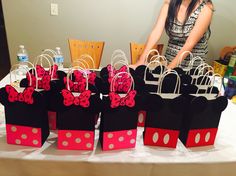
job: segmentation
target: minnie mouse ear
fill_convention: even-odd
[[[144,74],[146,67],[145,65],[142,65],[138,66],[135,70],[135,74],[140,77],[143,78],[144,76]]]
[[[190,106],[190,112],[193,113],[197,114],[202,112],[206,109],[208,101],[205,97],[199,96],[201,97],[196,97],[192,99]]]
[[[108,94],[109,93],[109,89],[110,87],[108,82],[101,79],[100,79],[96,82],[96,86],[99,92],[101,92],[103,94]]]
[[[67,74],[63,71],[59,70],[57,71],[58,79],[63,80],[63,78],[67,76]]]
[[[181,94],[196,94],[198,90],[198,87],[196,85],[190,84],[184,84],[186,85],[182,84],[180,90]]]
[[[177,76],[173,74],[168,74],[170,75],[166,75],[162,82],[162,87],[161,92],[164,93],[173,93],[175,89],[177,82],[177,78],[176,78]]]
[[[27,78],[25,78],[21,80],[20,83],[20,87],[28,87],[28,82]]]
[[[165,67],[161,65],[157,66],[153,71],[154,74],[160,74],[162,72],[160,71],[165,71]]]
[[[212,94],[219,94],[219,91],[217,87],[213,87],[213,88],[210,87],[207,89],[207,93],[210,93],[211,92]],[[211,90],[212,89],[212,90]]]
[[[135,70],[134,69],[129,67],[129,71],[132,76],[135,75]]]
[[[145,84],[144,80],[139,77],[133,77],[135,85],[134,89],[135,87],[135,91],[136,89],[138,93],[142,93],[146,92],[145,88]]]
[[[181,82],[181,84],[191,84],[192,79],[193,78],[189,75],[184,74],[180,76]]]
[[[185,73],[182,68],[178,67],[177,67],[172,70],[174,70],[180,75],[184,75]]]
[[[217,98],[215,98],[217,99],[213,101],[213,109],[216,111],[220,112],[224,111],[228,104],[228,101],[226,97],[225,96],[221,96]]]
[[[100,72],[100,77],[102,78],[106,75],[108,75],[108,72],[107,67],[103,67]]]
[[[8,95],[5,89],[5,87],[4,87],[0,89],[0,103],[5,106],[8,102]]]

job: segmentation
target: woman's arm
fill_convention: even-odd
[[[140,65],[145,64],[145,62],[146,56],[150,49],[154,48],[153,47],[157,42],[160,38],[164,30],[165,26],[166,19],[167,17],[169,4],[169,0],[164,0],[164,3],[161,9],[160,13],[158,17],[155,25],[151,33],[148,38],[147,43],[146,41],[145,47],[138,61],[135,65],[136,66]]]
[[[181,50],[180,50],[176,56],[168,66],[169,69],[172,69],[179,65],[180,60],[179,59],[183,52],[188,51],[192,51],[192,50],[202,37],[207,30],[211,22],[212,17],[213,13],[213,5],[209,3],[202,9],[202,12],[200,13],[198,18],[190,34]],[[184,55],[183,56],[181,61],[186,58],[188,54]]]

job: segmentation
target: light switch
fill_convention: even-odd
[[[51,4],[51,15],[56,16],[58,15],[58,4],[52,3]]]

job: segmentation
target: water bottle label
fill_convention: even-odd
[[[63,63],[64,62],[64,58],[61,56],[55,56],[54,59],[55,63]]]
[[[18,61],[23,62],[28,61],[28,56],[26,55],[18,55],[17,58]]]

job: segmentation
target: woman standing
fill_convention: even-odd
[[[167,34],[169,38],[168,44],[165,56],[169,62],[168,68],[171,69],[175,68],[179,63],[180,57],[184,51],[191,51],[194,56],[199,56],[205,60],[208,49],[208,40],[211,33],[210,29],[210,25],[213,13],[213,5],[211,0],[165,0],[156,23],[145,45],[144,50],[137,63],[131,67],[135,68],[140,65],[145,64],[145,58],[148,52],[159,40],[165,28]],[[187,54],[184,54],[181,61],[181,65],[184,66],[188,65],[188,59]]]

